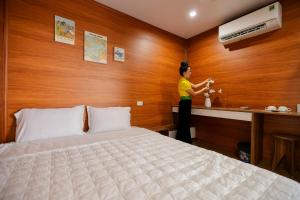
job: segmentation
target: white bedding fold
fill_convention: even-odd
[[[0,145],[0,160],[10,157],[21,156],[25,154],[29,154],[61,148],[86,144],[115,139],[120,139],[128,137],[139,136],[145,134],[153,132],[144,128],[141,134],[141,128],[133,127],[128,129],[123,130],[106,132],[102,132],[98,134],[89,134],[63,137],[49,139],[37,140],[28,142],[18,143],[13,142],[6,144]]]

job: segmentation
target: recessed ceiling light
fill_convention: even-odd
[[[190,18],[194,18],[197,14],[198,13],[194,10],[190,11],[189,14]]]

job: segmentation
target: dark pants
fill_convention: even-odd
[[[178,121],[177,128],[177,132],[176,139],[188,143],[192,143],[190,129],[191,108],[192,101],[190,100],[180,100],[179,104]]]

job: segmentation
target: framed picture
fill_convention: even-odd
[[[114,47],[114,59],[115,61],[124,62],[125,60],[125,49],[117,47]]]
[[[71,20],[59,16],[55,16],[55,41],[58,42],[74,45],[75,43],[75,22]]]
[[[86,31],[84,33],[84,60],[98,63],[107,64],[107,37]]]

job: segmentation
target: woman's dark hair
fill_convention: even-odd
[[[183,75],[183,73],[187,71],[190,66],[189,66],[187,62],[183,61],[182,63],[181,61],[181,67],[180,65],[179,72],[182,77]]]

